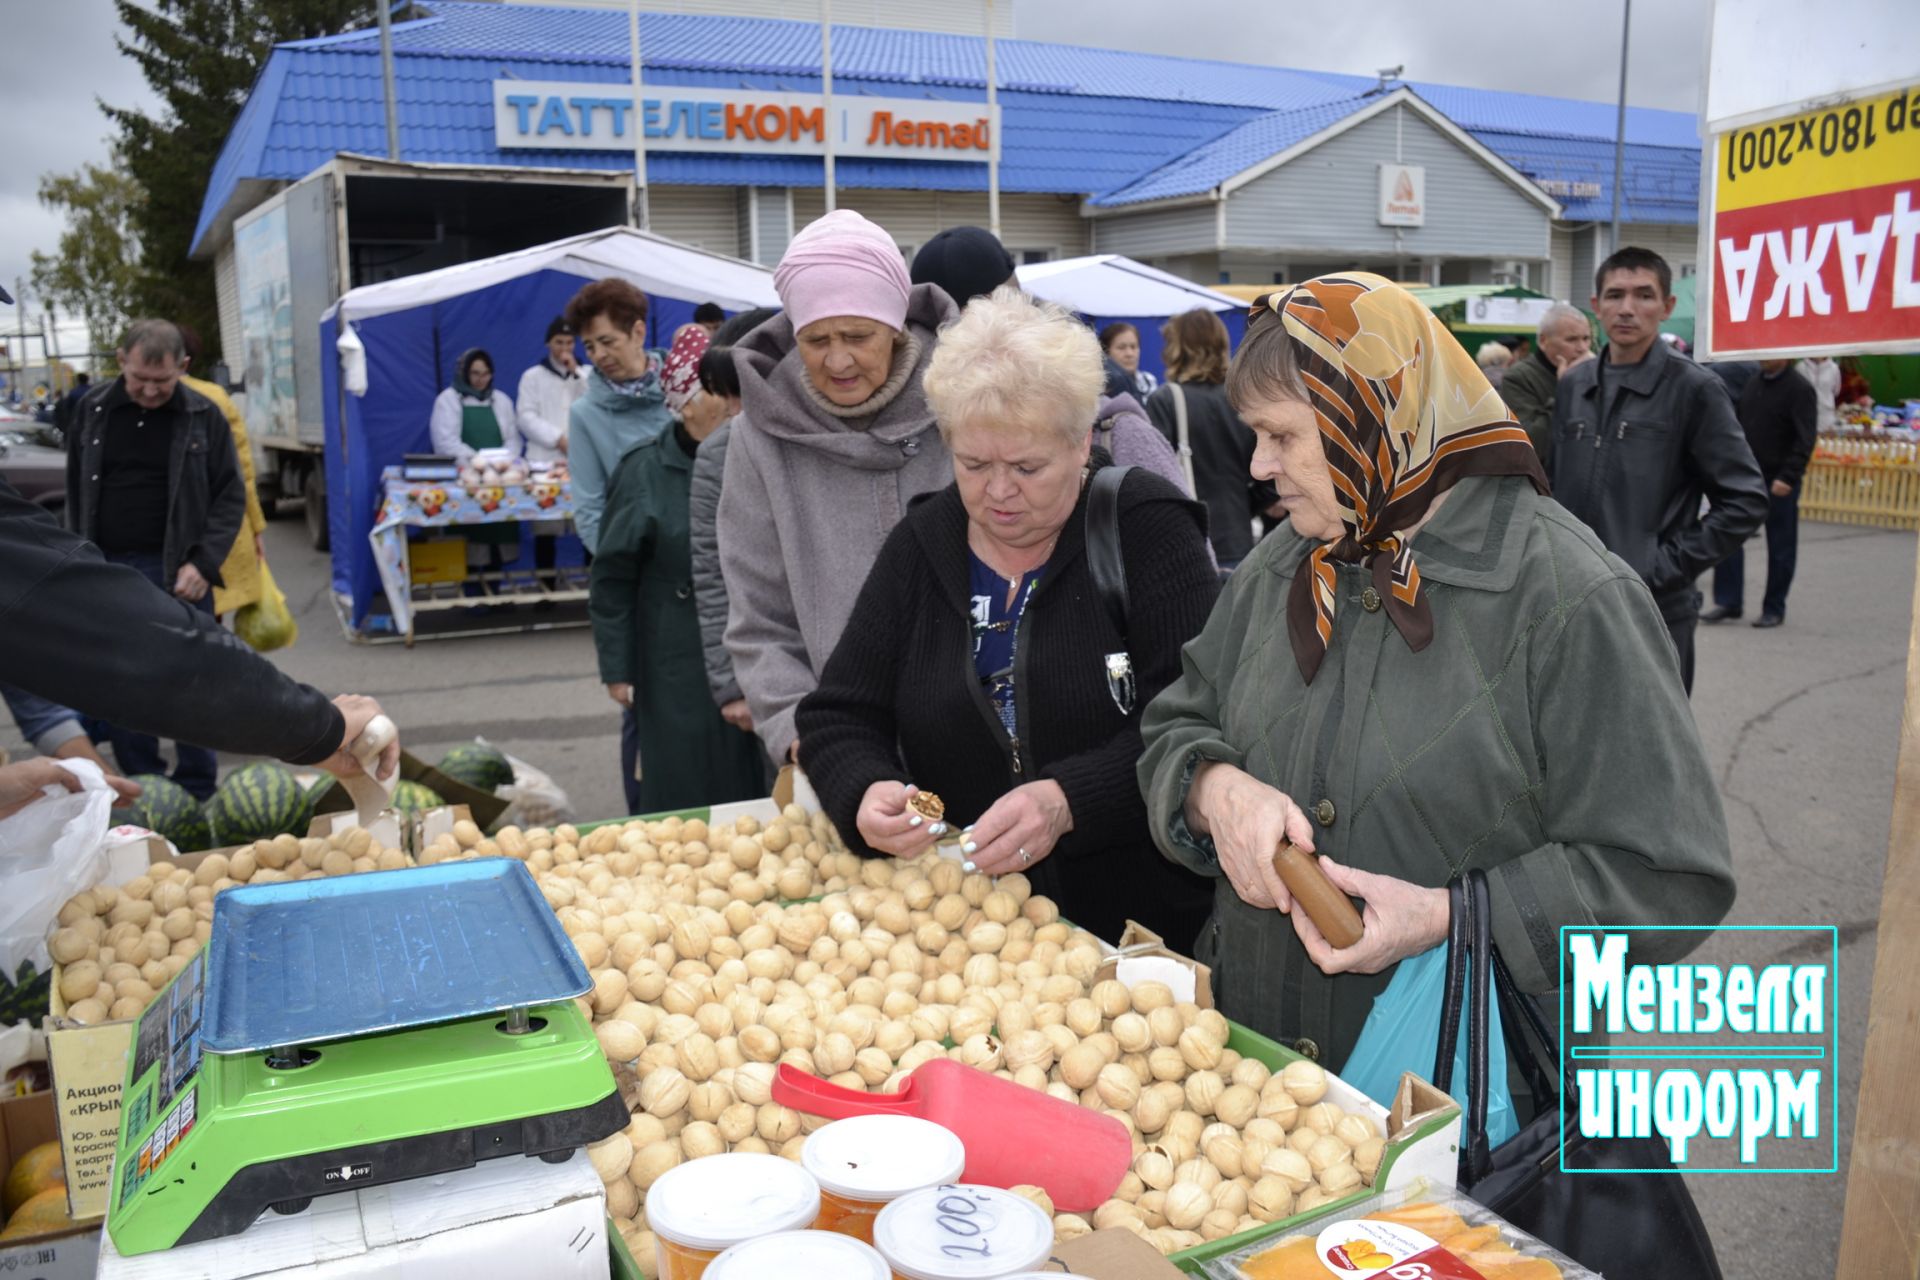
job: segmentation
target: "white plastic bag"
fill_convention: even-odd
[[[7,892],[0,896],[0,966],[11,975],[27,960],[44,972],[52,963],[44,945],[61,906],[73,895],[100,882],[107,872],[107,853],[104,843],[114,797],[99,769],[88,761],[60,760],[59,764],[80,779],[84,789],[74,794],[50,785],[44,796],[0,822],[0,876],[4,876]]]
[[[575,820],[570,799],[550,776],[524,761],[508,754],[507,759],[514,772],[514,782],[496,789],[495,796],[510,801],[509,807],[494,824],[495,830],[507,825],[522,826],[553,826]]]

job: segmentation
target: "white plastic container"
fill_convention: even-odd
[[[1002,1189],[966,1184],[950,1184],[901,1196],[881,1211],[875,1222],[875,1245],[901,1280],[998,1280],[1037,1270],[1048,1260],[1054,1241],[1052,1218],[1033,1203]]]
[[[813,1230],[780,1233],[729,1247],[707,1267],[703,1280],[767,1280],[775,1276],[783,1280],[891,1280],[887,1263],[872,1246],[837,1232]]]
[[[875,1218],[888,1203],[914,1191],[959,1181],[967,1155],[959,1137],[939,1124],[908,1116],[875,1115],[844,1119],[821,1128],[808,1138],[802,1149],[802,1165],[818,1180],[823,1195],[818,1230],[837,1232],[872,1244]]]
[[[820,1188],[812,1175],[795,1162],[765,1153],[730,1153],[701,1158],[675,1167],[656,1180],[646,1197],[647,1220],[657,1242],[658,1272],[661,1280],[700,1280],[718,1255],[733,1246],[759,1237],[808,1228],[820,1214]]]

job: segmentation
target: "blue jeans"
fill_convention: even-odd
[[[1787,595],[1796,569],[1799,483],[1795,483],[1787,495],[1779,496],[1769,493],[1769,504],[1765,524],[1767,574],[1761,609],[1762,614],[1784,617]],[[1744,587],[1744,546],[1717,566],[1714,573],[1713,594],[1716,605],[1737,613],[1742,610]]]
[[[88,725],[96,741],[110,743],[118,767],[124,775],[168,774],[157,737],[131,731],[97,720]],[[203,802],[213,794],[218,780],[217,753],[204,747],[175,742],[176,764],[171,774],[172,780]],[[135,569],[159,589],[171,595],[173,583],[164,580],[163,556],[156,552],[106,553],[108,561]],[[213,594],[211,590],[192,607],[213,616]]]
[[[51,755],[67,742],[85,732],[77,712],[10,684],[0,683],[0,696],[13,716],[22,736],[44,755]]]

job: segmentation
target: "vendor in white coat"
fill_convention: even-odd
[[[435,399],[430,425],[431,442],[435,453],[448,456],[465,465],[479,449],[502,448],[518,456],[523,449],[512,399],[493,385],[494,363],[486,351],[473,347],[462,354],[457,363],[453,383]]]
[[[586,375],[576,356],[575,333],[563,317],[555,317],[546,330],[546,357],[526,370],[519,383],[517,403],[517,427],[525,442],[525,456],[529,462],[559,462],[567,457],[569,410],[587,389]]]

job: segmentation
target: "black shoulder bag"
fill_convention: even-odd
[[[1089,568],[1097,595],[1120,637],[1122,648],[1104,655],[1105,670],[1110,696],[1123,716],[1132,714],[1137,690],[1130,654],[1126,646],[1128,602],[1119,519],[1119,492],[1130,467],[1114,465],[1096,471],[1088,484],[1085,539]]]
[[[1709,1235],[1682,1177],[1677,1172],[1635,1173],[1618,1171],[1671,1168],[1667,1145],[1660,1138],[1592,1139],[1580,1135],[1573,1074],[1560,1075],[1555,1037],[1534,1001],[1518,988],[1492,941],[1490,897],[1485,872],[1476,868],[1449,885],[1452,914],[1447,984],[1441,1015],[1441,1038],[1432,1082],[1449,1091],[1463,996],[1468,992],[1469,1132],[1462,1134],[1458,1187],[1475,1201],[1591,1269],[1612,1277],[1686,1276],[1717,1280],[1722,1276]],[[1511,1052],[1535,1097],[1536,1115],[1515,1137],[1490,1150],[1485,1124],[1490,1052]],[[1489,997],[1499,999],[1505,1045],[1489,1044]],[[1560,1170],[1563,1140],[1567,1166],[1597,1172],[1569,1173]],[[1559,1098],[1565,1097],[1566,1130],[1561,1131]]]

